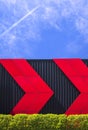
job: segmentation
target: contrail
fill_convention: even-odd
[[[24,16],[19,20],[10,27],[0,35],[0,38],[4,36],[4,35],[10,31],[19,24],[26,18],[34,13],[40,6],[38,6],[34,8],[30,11]]]

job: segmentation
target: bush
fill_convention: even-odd
[[[55,129],[62,130],[63,127],[63,130],[65,130],[66,124],[65,126],[66,122],[66,116],[65,115],[61,115],[57,116],[59,115],[49,114],[44,115],[40,114],[36,114],[38,115],[28,116],[27,121],[27,126],[31,126],[30,129],[31,130],[55,130],[53,129],[57,130]]]
[[[67,116],[63,114],[58,115],[56,114],[35,114],[31,115],[25,114],[18,114],[13,116],[11,115],[2,115],[1,113],[0,118],[0,130],[88,130],[88,115],[73,115]]]
[[[23,114],[18,114],[14,116],[8,115],[1,115],[0,118],[0,130],[63,130],[61,129],[66,130],[66,115],[62,115],[50,114],[35,114],[31,115]]]
[[[67,130],[88,130],[88,115],[87,114],[83,115],[84,114],[80,115],[71,115],[67,117]]]
[[[28,115],[24,114],[18,114],[13,116],[12,115],[12,119],[9,123],[8,130],[25,130],[26,128],[26,121],[28,117]]]
[[[10,115],[2,115],[1,113],[0,118],[0,130],[7,130],[9,126],[8,126],[12,119],[12,116]]]

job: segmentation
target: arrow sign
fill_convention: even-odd
[[[11,113],[11,114],[24,113],[32,114],[33,113],[38,113],[51,97],[53,94],[53,92],[49,87],[37,73],[27,61],[23,59],[7,59],[9,60],[5,59],[1,59],[3,60],[0,60],[0,62],[3,66],[13,78],[25,93],[23,97],[21,99],[12,110]]]
[[[63,72],[73,84],[80,92],[80,94],[76,99],[71,105],[66,112],[67,116],[69,114],[84,114],[88,113],[88,70],[87,66],[83,63],[81,59],[54,59],[54,61],[57,65]]]

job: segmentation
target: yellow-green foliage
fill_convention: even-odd
[[[88,130],[88,115],[87,114],[83,115],[84,114],[80,115],[71,115],[67,117],[67,130]]]
[[[2,115],[1,113],[0,118],[0,130],[7,130],[10,122],[11,122],[12,118],[12,116],[10,115]]]
[[[29,115],[27,114],[18,114],[13,116],[11,115],[2,115],[1,113],[0,118],[0,130],[88,130],[88,115],[73,115],[67,116],[63,114],[58,115],[56,114],[32,114],[34,115],[30,114]]]

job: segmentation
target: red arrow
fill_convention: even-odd
[[[68,78],[80,92],[80,94],[76,99],[71,105],[66,112],[66,114],[75,114],[88,113],[88,70],[87,66],[83,63],[81,59],[54,59],[54,61],[57,65],[64,73]]]
[[[24,113],[38,113],[50,98],[53,94],[53,92],[49,87],[31,66],[26,60],[22,59],[8,59],[10,60],[4,59],[6,60],[0,60],[0,62],[8,72],[14,79],[18,84],[25,92],[25,94],[13,109],[11,112],[11,114]]]

